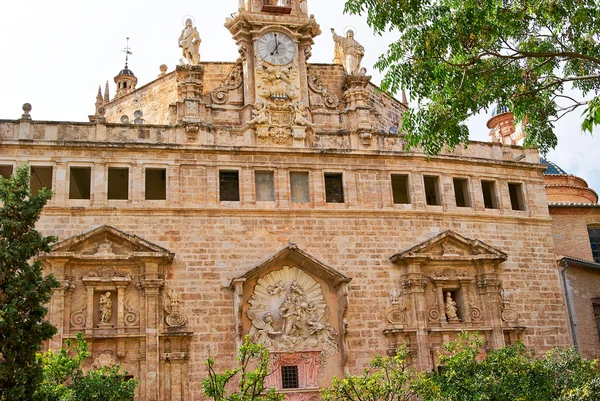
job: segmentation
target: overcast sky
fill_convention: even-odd
[[[202,61],[235,61],[238,55],[236,46],[223,24],[228,15],[237,11],[239,0],[176,0],[172,1],[140,0],[106,0],[99,2],[56,0],[5,1],[0,8],[0,52],[2,59],[0,66],[0,119],[18,119],[22,113],[21,105],[28,101],[33,107],[31,114],[34,120],[69,121],[88,121],[87,116],[93,113],[98,84],[102,86],[109,80],[111,96],[115,93],[114,77],[124,66],[124,48],[128,36],[133,53],[128,66],[137,75],[139,87],[156,78],[163,63],[172,71],[181,56],[177,41],[186,15],[193,16],[202,39],[200,51]],[[344,0],[308,0],[309,13],[314,14],[323,32],[315,41],[310,62],[330,63],[333,55],[333,44],[329,30],[332,26],[340,33],[350,26],[357,32],[355,38],[367,49],[363,62],[377,85],[382,76],[372,67],[378,57],[395,38],[393,33],[375,38],[365,22],[366,18],[343,15]],[[595,130],[596,138],[581,132],[580,110],[558,122],[559,146],[547,156],[568,172],[586,179],[592,188],[600,191],[600,165],[596,155],[600,153],[599,129]],[[469,121],[472,140],[488,141],[487,115],[480,115]]]

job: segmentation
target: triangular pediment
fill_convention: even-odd
[[[269,257],[252,269],[243,275],[232,280],[232,284],[237,281],[247,281],[261,276],[274,266],[278,265],[285,261],[287,263],[292,263],[297,267],[315,276],[320,278],[331,285],[335,288],[341,284],[350,282],[352,279],[347,277],[331,267],[323,263],[309,254],[299,249],[297,245],[293,243],[289,243],[282,249]]]
[[[462,236],[450,230],[438,234],[432,238],[408,249],[394,255],[389,259],[393,262],[409,259],[450,260],[494,260],[503,261],[507,259],[507,255],[498,249],[479,240],[470,239]]]
[[[85,233],[70,237],[55,244],[51,252],[47,257],[68,257],[84,259],[128,259],[138,257],[146,257],[161,258],[172,260],[175,255],[166,249],[161,247],[135,235],[126,233],[110,226],[103,225]]]

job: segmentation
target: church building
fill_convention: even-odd
[[[319,387],[329,386],[333,377],[360,373],[375,354],[393,354],[401,344],[408,344],[412,366],[422,370],[438,369],[443,345],[465,331],[480,334],[486,341],[481,353],[519,341],[540,352],[573,345],[572,325],[554,244],[561,232],[553,222],[555,215],[568,215],[573,207],[548,203],[546,169],[535,149],[525,149],[504,138],[504,109],[490,123],[496,138],[429,158],[417,147],[409,150],[398,128],[408,105],[379,91],[360,63],[365,50],[353,32],[322,31],[306,0],[239,0],[239,10],[224,21],[240,54],[236,62],[202,62],[199,48],[201,35],[190,18],[178,38],[183,58],[172,72],[162,65],[160,77],[141,86],[129,64],[115,76],[116,94],[99,90],[94,112],[87,122],[35,122],[26,103],[20,120],[0,120],[0,173],[6,177],[22,162],[31,165],[33,191],[47,186],[56,193],[43,212],[38,229],[60,239],[51,252],[41,256],[45,269],[61,282],[49,305],[49,319],[59,330],[47,347],[55,350],[82,331],[90,345],[91,360],[96,366],[118,364],[139,382],[136,400],[201,400],[206,358],[213,357],[219,370],[235,366],[237,349],[246,335],[270,349],[273,373],[268,382],[293,401],[319,400]],[[329,34],[336,48],[332,65],[309,63],[315,36]],[[600,224],[599,208],[585,206],[586,226]],[[584,344],[599,347],[591,334]],[[598,267],[579,267],[595,272]]]

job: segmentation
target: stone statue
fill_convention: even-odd
[[[109,324],[112,316],[112,306],[111,293],[107,292],[100,296],[99,304],[100,318],[100,324]]]
[[[178,41],[179,45],[182,49],[183,57],[187,60],[188,64],[193,65],[198,65],[200,61],[199,47],[201,42],[200,36],[196,28],[197,27],[193,27],[191,17],[186,20],[186,26],[182,31]],[[181,59],[182,65],[183,63],[183,59]]]
[[[453,300],[450,292],[447,292],[446,296],[445,305],[445,311],[447,318],[448,321],[455,321],[459,320],[457,314],[457,303]]]
[[[393,305],[398,304],[399,302],[399,298],[401,295],[401,293],[399,289],[397,288],[393,288],[390,292],[390,300]]]
[[[334,62],[341,62],[345,69],[348,75],[356,75],[360,70],[360,64],[364,55],[364,47],[357,42],[354,38],[354,33],[352,30],[348,30],[345,38],[336,34],[334,28],[331,28],[331,30],[335,44],[334,57]]]

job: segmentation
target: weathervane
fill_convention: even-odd
[[[127,43],[126,48],[122,50],[122,51],[126,53],[126,61],[125,68],[128,68],[128,56],[133,54],[129,47],[128,43],[129,41],[129,37],[127,37]]]

